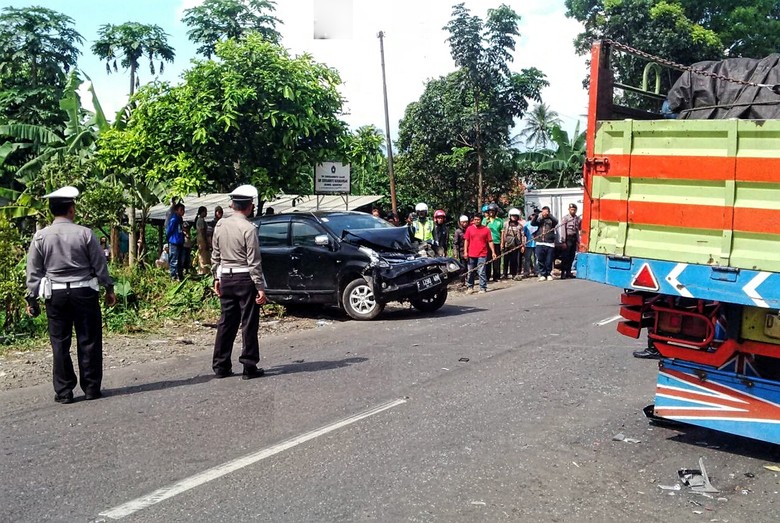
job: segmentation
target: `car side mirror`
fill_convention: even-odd
[[[316,245],[319,246],[329,246],[330,244],[329,238],[327,235],[323,234],[315,236],[314,240]]]

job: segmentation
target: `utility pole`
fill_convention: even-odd
[[[379,31],[378,36],[380,43],[380,48],[382,75],[383,84],[384,106],[386,134],[386,138],[388,161],[388,171],[390,187],[391,197],[392,212],[397,214],[397,208],[395,184],[394,178],[393,157],[389,118],[386,78],[384,52],[383,39],[385,35],[383,31]]]

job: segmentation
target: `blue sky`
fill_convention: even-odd
[[[344,82],[342,93],[347,100],[345,120],[354,127],[370,123],[384,129],[381,76],[377,31],[384,30],[391,132],[395,135],[406,106],[422,94],[426,80],[448,73],[454,69],[442,27],[449,21],[453,0],[278,0],[276,14],[284,23],[278,27],[283,37],[282,43],[296,55],[307,51],[317,60],[337,69]],[[176,83],[195,56],[195,46],[189,42],[181,19],[184,9],[199,4],[201,0],[1,0],[0,5],[18,7],[38,5],[65,13],[74,19],[76,28],[85,40],[78,66],[93,79],[98,96],[109,116],[126,103],[129,84],[127,71],[106,75],[104,63],[92,55],[90,48],[102,23],[120,24],[129,21],[158,24],[170,35],[169,43],[176,49],[176,62],[166,65],[160,79]],[[581,85],[585,72],[585,58],[575,56],[571,42],[580,29],[578,22],[565,18],[563,0],[503,0],[521,15],[520,34],[513,68],[537,67],[547,74],[551,86],[543,92],[544,101],[561,115],[566,128],[572,130],[587,109],[587,96]],[[315,23],[322,25],[328,18],[352,29],[344,37],[325,40],[313,38]],[[472,13],[484,17],[488,8],[499,6],[502,0],[465,0]],[[143,62],[139,80],[144,83],[152,79],[147,65]]]

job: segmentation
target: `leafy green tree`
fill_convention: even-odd
[[[199,45],[197,52],[209,58],[215,54],[217,42],[227,39],[238,39],[248,32],[253,31],[258,33],[271,42],[277,43],[281,40],[281,36],[276,29],[276,25],[282,21],[272,15],[276,8],[274,0],[205,0],[202,4],[184,11],[183,21],[189,28],[188,35],[191,41]]]
[[[512,141],[518,143],[523,140],[526,145],[532,148],[537,149],[546,147],[550,142],[552,129],[557,126],[560,127],[562,123],[557,112],[550,109],[549,106],[543,103],[539,103],[529,112],[525,119],[525,124],[522,130]]]
[[[80,52],[78,47],[83,41],[82,36],[73,28],[74,22],[69,16],[41,7],[15,8],[6,6],[0,15],[0,123],[22,123],[55,127],[59,126],[66,117],[57,105],[64,88],[68,71],[76,65]]]
[[[198,191],[231,189],[240,183],[252,183],[264,192],[264,196],[271,196],[294,184],[317,163],[330,159],[346,129],[344,122],[339,119],[343,102],[338,90],[340,79],[334,70],[314,62],[309,55],[292,58],[286,50],[253,33],[248,33],[242,41],[228,40],[217,45],[217,60],[198,62],[183,75],[184,83],[176,86],[161,84],[145,86],[135,95],[136,106],[124,130],[112,130],[101,138],[101,163],[113,172],[136,168],[146,184],[170,180],[172,194],[183,195]]]
[[[345,160],[351,165],[352,183],[352,193],[358,195],[374,195],[378,194],[385,195],[389,194],[389,179],[386,174],[386,158],[384,152],[384,144],[385,140],[382,131],[372,125],[365,125],[343,137],[341,146],[344,150]]]
[[[452,18],[444,29],[448,31],[451,55],[461,74],[453,78],[461,82],[460,89],[469,92],[472,111],[467,123],[468,132],[460,134],[461,142],[474,150],[477,160],[477,204],[481,203],[483,196],[486,155],[487,151],[507,144],[509,137],[509,129],[513,126],[515,118],[521,117],[528,107],[528,99],[540,101],[540,91],[547,83],[542,72],[534,68],[526,69],[514,74],[509,67],[515,47],[515,38],[520,35],[517,28],[520,16],[507,5],[488,10],[486,21],[471,14],[462,2],[453,7]]]
[[[675,62],[687,64],[705,60],[716,60],[725,57],[762,57],[780,49],[780,4],[775,0],[716,0],[705,2],[689,0],[566,0],[567,15],[583,23],[584,29],[575,40],[575,48],[579,54],[587,54],[593,41],[605,37]],[[624,83],[638,85],[646,61],[629,55],[619,55],[613,60],[618,79]],[[663,91],[668,90],[679,75],[676,71],[662,77]]]
[[[175,51],[167,42],[168,36],[163,29],[156,25],[141,24],[136,22],[128,22],[120,25],[106,24],[100,27],[98,31],[99,39],[92,45],[92,52],[99,58],[106,61],[106,70],[107,74],[118,71],[117,60],[119,60],[122,67],[128,69],[130,74],[130,95],[132,96],[139,85],[138,75],[139,61],[142,57],[148,57],[150,72],[154,76],[156,72],[154,61],[159,60],[158,70],[161,74],[164,69],[164,62],[173,63],[175,56]]]
[[[518,169],[526,180],[526,184],[538,189],[572,187],[582,187],[582,173],[586,155],[585,144],[585,133],[579,131],[578,123],[572,137],[558,125],[553,126],[550,133],[551,137],[551,147],[544,149],[522,153],[517,156]]]

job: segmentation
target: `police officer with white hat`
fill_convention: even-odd
[[[260,305],[266,303],[266,299],[257,228],[247,219],[254,211],[254,201],[259,194],[253,185],[241,185],[230,194],[233,213],[230,217],[221,219],[214,227],[211,259],[215,293],[220,297],[222,311],[217,330],[212,365],[215,374],[219,379],[233,375],[231,357],[233,344],[240,324],[242,335],[243,349],[239,360],[243,365],[243,379],[250,379],[262,376],[264,372],[262,368],[258,368],[259,356],[258,330]]]
[[[49,333],[53,351],[53,381],[56,403],[72,403],[77,380],[70,354],[72,330],[76,329],[79,382],[87,400],[102,398],[102,320],[99,299],[99,285],[106,286],[105,304],[110,307],[116,303],[112,280],[109,275],[104,254],[94,233],[88,228],[75,224],[75,199],[80,193],[75,187],[66,186],[44,196],[49,202],[49,208],[54,217],[53,223],[35,234],[28,252],[27,264],[28,314],[35,316],[41,312],[35,298],[45,299]]]

